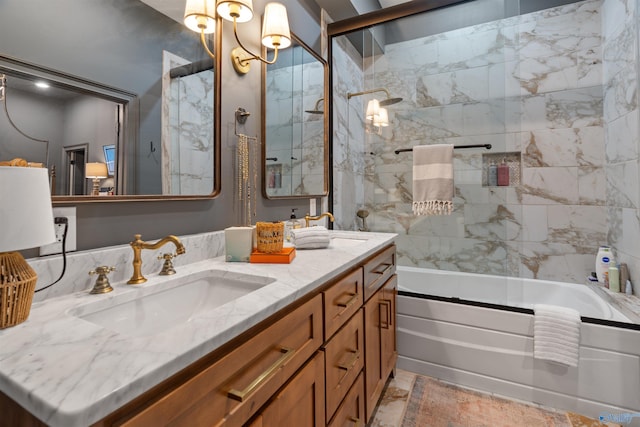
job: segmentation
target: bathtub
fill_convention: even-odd
[[[609,305],[587,286],[555,282],[471,274],[398,266],[397,326],[398,368],[438,378],[451,383],[561,410],[575,412],[595,418],[635,415],[627,425],[640,426],[640,326],[625,322],[625,316]],[[578,310],[583,318],[580,341],[580,359],[577,367],[571,367],[533,358],[533,313],[530,309],[537,303],[560,305]]]
[[[624,322],[631,321],[618,310],[609,304],[586,285],[531,279],[445,271],[430,269],[410,267],[398,267],[399,290],[419,294],[423,294],[447,298],[457,298],[465,300],[515,307],[533,309],[534,304],[551,304],[575,309],[584,317]]]

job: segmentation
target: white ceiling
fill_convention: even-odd
[[[142,2],[159,11],[169,17],[180,23],[183,22],[186,0],[141,0]]]

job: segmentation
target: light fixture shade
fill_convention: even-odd
[[[279,3],[271,2],[271,3],[266,4],[262,29],[262,43],[265,47],[273,49],[277,48],[282,49],[289,47],[291,44],[291,38],[287,14],[285,6]]]
[[[373,98],[375,99],[370,100],[367,105],[366,115],[366,119],[369,120],[375,120],[379,113],[380,108],[378,99]]]
[[[216,11],[222,18],[229,21],[233,21],[235,16],[236,22],[240,23],[247,22],[253,18],[253,7],[252,0],[217,0]]]
[[[102,163],[96,162],[92,163],[86,163],[85,172],[85,178],[106,178],[108,175],[108,171],[106,163]]]
[[[9,252],[32,248],[55,242],[55,235],[50,191],[49,187],[48,170],[44,168],[16,167],[3,166],[0,169],[0,215],[0,252]]]
[[[389,126],[388,115],[388,111],[384,108],[379,108],[378,115],[374,116],[373,123],[374,126],[382,127],[386,127]]]
[[[207,34],[215,32],[215,0],[187,0],[184,15],[184,23],[189,29],[199,33],[203,30]]]

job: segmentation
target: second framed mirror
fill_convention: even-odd
[[[273,64],[262,64],[262,134],[265,140],[262,146],[263,184],[263,194],[267,199],[314,197],[325,196],[328,192],[328,123],[327,96],[328,64],[293,34],[291,48],[279,52],[278,60]]]

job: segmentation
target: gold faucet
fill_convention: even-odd
[[[315,217],[311,216],[307,213],[304,218],[305,220],[305,226],[308,227],[310,226],[310,221],[314,221],[322,219],[324,217],[328,217],[331,222],[334,222],[334,216],[329,212],[325,212],[320,215]]]
[[[141,240],[141,235],[139,234],[134,235],[135,240],[130,243],[134,253],[133,264],[133,274],[127,284],[140,284],[146,282],[147,280],[141,273],[142,262],[141,255],[142,249],[157,249],[169,242],[173,242],[176,247],[176,255],[183,254],[185,253],[185,249],[183,245],[177,237],[173,235],[169,235],[160,240],[155,243],[148,243]]]

